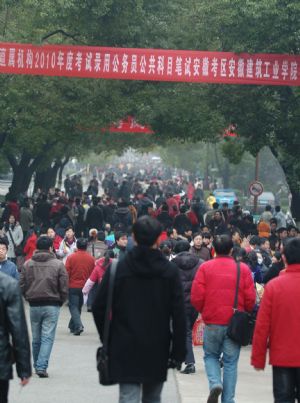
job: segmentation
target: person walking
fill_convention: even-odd
[[[16,248],[20,246],[23,240],[23,232],[21,227],[19,223],[17,222],[16,221],[15,216],[11,214],[9,217],[8,223],[5,224],[4,228],[4,232],[7,237],[9,242],[8,247],[7,255],[8,259],[9,259],[15,263],[16,263]]]
[[[17,281],[6,274],[0,272],[0,403],[8,403],[9,380],[13,378],[12,363],[12,349],[16,365],[17,374],[21,381],[21,386],[27,385],[32,374],[31,367],[29,338],[21,293]]]
[[[149,216],[144,216],[139,218],[133,226],[133,234],[137,244],[123,259],[118,262],[114,288],[108,352],[110,359],[110,372],[113,381],[119,384],[119,403],[140,403],[142,390],[142,402],[155,403],[160,403],[163,384],[166,380],[168,367],[180,368],[185,358],[185,351],[186,333],[184,299],[179,270],[175,264],[167,260],[158,248],[159,238],[162,231],[162,226],[157,220]],[[107,269],[93,305],[93,315],[101,339],[103,342],[104,322],[110,273],[110,269]]]
[[[195,322],[197,318],[198,314],[194,307],[191,304],[190,297],[192,284],[196,274],[200,266],[204,262],[197,256],[189,252],[190,248],[190,244],[185,241],[178,241],[183,245],[182,249],[186,248],[182,252],[178,253],[172,261],[179,267],[181,280],[183,285],[185,306],[186,316],[186,329],[187,333],[186,344],[186,353],[185,362],[186,366],[182,373],[187,374],[195,373],[195,360],[193,351],[192,336],[192,330]]]
[[[34,368],[37,374],[40,378],[45,378],[49,376],[47,370],[52,347],[54,342],[60,307],[67,298],[68,284],[67,272],[62,262],[58,260],[53,252],[53,240],[46,236],[40,236],[37,241],[37,249],[31,259],[25,263],[20,275],[20,285],[23,295],[30,305],[30,317],[32,333],[32,348]]]
[[[258,313],[253,340],[252,349],[251,363],[257,371],[265,369],[267,350],[269,350],[270,363],[273,369],[273,392],[275,403],[295,403],[296,399],[300,403],[300,355],[299,342],[300,320],[299,308],[300,300],[300,238],[293,238],[284,245],[283,252],[283,258],[287,265],[285,270],[276,278],[269,282],[266,286],[260,307]]]
[[[222,403],[234,403],[235,390],[237,379],[237,368],[240,351],[240,345],[231,340],[227,335],[227,328],[234,312],[233,307],[236,287],[237,275],[237,265],[232,256],[233,242],[230,235],[224,234],[216,237],[214,241],[214,247],[217,257],[214,259],[203,263],[194,280],[191,292],[191,302],[197,311],[201,313],[206,326],[204,332],[204,345],[203,343],[205,369],[208,379],[210,392],[207,403],[217,403],[219,395],[222,394]],[[238,301],[238,310],[250,312],[254,309],[256,295],[253,281],[250,269],[246,264],[240,262],[240,277]],[[224,367],[223,372],[223,381],[221,375],[220,359],[223,354]]]
[[[81,319],[81,311],[83,303],[83,295],[82,290],[87,280],[93,271],[95,264],[95,260],[87,251],[88,241],[84,238],[79,238],[77,241],[77,250],[67,258],[66,267],[69,278],[69,307],[71,318],[68,326],[70,331],[73,335],[78,336],[82,333],[84,328]]]

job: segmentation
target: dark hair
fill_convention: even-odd
[[[161,211],[163,211],[168,212],[169,210],[168,205],[165,203],[163,203],[161,207]]]
[[[215,202],[212,204],[213,209],[216,210],[219,208],[219,203]]]
[[[78,249],[82,250],[86,250],[88,245],[88,242],[86,238],[81,237],[77,239],[76,245]]]
[[[71,229],[73,232],[74,230],[72,226],[68,226],[65,228],[65,232],[66,232]]]
[[[266,211],[271,211],[272,209],[271,205],[266,205],[265,210]]]
[[[174,228],[173,227],[169,227],[169,229],[168,227],[166,231],[167,233],[168,238],[169,237],[173,234]]]
[[[298,238],[293,238],[288,240],[288,242],[284,245],[283,254],[285,255],[287,263],[290,264],[299,264],[300,262],[300,239]]]
[[[115,258],[115,254],[113,250],[111,249],[107,249],[109,250],[106,250],[104,254],[104,258],[103,267],[106,268],[107,268],[110,262],[110,258],[111,259]]]
[[[233,242],[231,236],[230,236],[227,234],[223,234],[221,235],[217,235],[214,240],[213,243],[215,250],[218,255],[229,255],[230,252],[233,248]]]
[[[117,231],[116,233],[115,231],[114,238],[115,236],[115,241],[118,241],[121,237],[126,236],[127,236],[127,233],[123,231]]]
[[[6,247],[7,248],[8,248],[9,242],[7,237],[6,236],[2,236],[1,238],[0,236],[0,245],[5,245]]]
[[[103,231],[99,231],[97,235],[97,239],[100,241],[105,241],[105,232]]]
[[[162,232],[162,226],[159,221],[149,216],[141,216],[133,225],[133,232],[135,240],[138,245],[148,246],[152,246],[158,238]]]
[[[249,243],[249,244],[253,246],[255,245],[259,246],[260,244],[260,238],[256,235],[254,235],[250,238]]]
[[[49,248],[53,246],[53,242],[52,238],[48,237],[49,236],[42,235],[37,239],[36,246],[38,250],[45,250],[43,251],[49,250]]]
[[[197,232],[193,234],[192,237],[194,239],[198,236],[204,237],[203,236],[201,232]]]
[[[276,212],[280,212],[281,208],[278,204],[276,207],[275,205],[275,210]]]
[[[179,240],[176,244],[174,250],[175,254],[177,254],[183,252],[188,252],[190,249],[190,245],[188,241],[184,240]]]

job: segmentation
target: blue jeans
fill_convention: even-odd
[[[119,403],[140,403],[141,399],[141,390],[142,392],[142,403],[161,403],[161,394],[163,386],[163,383],[147,383],[143,384],[127,383],[121,383],[119,386],[120,392]]]
[[[204,331],[204,342],[203,346],[204,352],[204,358],[205,368],[209,383],[210,390],[215,387],[220,386],[223,388],[222,397],[222,403],[234,403],[235,390],[237,379],[237,369],[240,350],[240,346],[227,337],[227,326],[215,325],[206,325]],[[224,364],[223,371],[223,383],[222,380],[220,362],[221,355]]]
[[[69,291],[69,309],[71,316],[71,318],[68,326],[71,332],[75,332],[80,330],[83,329],[83,325],[81,321],[81,313],[83,302],[83,298],[82,289],[80,288],[70,288]]]
[[[58,306],[30,306],[30,317],[32,333],[32,348],[34,368],[38,371],[45,370],[47,369],[50,356],[52,348],[54,341],[57,324],[59,315],[60,307]]]

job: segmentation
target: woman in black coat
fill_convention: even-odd
[[[186,368],[181,372],[185,374],[195,373],[195,360],[193,352],[192,339],[192,332],[193,326],[197,318],[198,313],[191,304],[190,299],[191,289],[194,278],[203,260],[200,259],[195,255],[189,252],[190,245],[187,241],[181,241],[182,245],[181,250],[186,250],[177,254],[172,261],[179,267],[180,271],[180,275],[184,291],[184,295],[186,315],[186,326],[187,330],[186,345],[186,349],[187,351],[185,360]],[[183,242],[186,244],[185,249]],[[176,247],[175,250],[176,253]]]
[[[133,226],[133,232],[135,240],[138,244],[118,263],[114,287],[108,352],[111,377],[115,383],[120,383],[120,402],[126,402],[125,388],[133,388],[133,384],[143,385],[144,400],[147,389],[145,385],[155,385],[161,391],[163,383],[167,377],[168,363],[172,362],[174,367],[180,366],[185,357],[185,316],[183,292],[178,269],[176,265],[168,261],[157,248],[162,227],[158,221],[148,216],[143,216]],[[93,313],[95,321],[101,340],[103,340],[104,321],[110,270],[107,270],[100,287],[93,306]]]

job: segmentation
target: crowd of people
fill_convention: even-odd
[[[181,373],[188,375],[196,372],[192,341],[192,329],[200,312],[206,325],[204,337],[204,361],[210,389],[207,403],[217,403],[221,393],[223,403],[233,403],[237,376],[237,365],[240,349],[225,333],[231,316],[236,277],[236,261],[241,267],[241,279],[239,309],[258,312],[265,285],[287,271],[286,264],[300,264],[294,251],[290,252],[288,244],[300,242],[298,227],[288,223],[279,205],[273,210],[267,205],[257,224],[249,212],[245,213],[238,201],[231,208],[226,202],[221,205],[212,200],[205,202],[203,180],[189,180],[185,177],[163,178],[157,172],[123,176],[110,172],[103,175],[100,183],[95,175],[84,193],[80,177],[65,177],[64,190],[54,189],[47,194],[39,192],[31,198],[8,197],[2,206],[0,246],[0,272],[19,280],[21,292],[30,305],[30,318],[32,333],[33,367],[40,378],[48,377],[47,371],[61,305],[68,299],[70,314],[69,331],[75,336],[80,336],[85,330],[80,316],[83,304],[87,302],[88,310],[92,310],[101,338],[103,332],[111,259],[118,259],[111,344],[113,377],[115,382],[120,384],[120,403],[127,402],[131,395],[139,396],[140,389],[134,389],[131,384],[142,384],[150,402],[159,402],[167,367],[180,368],[182,362],[186,363]],[[23,344],[18,373],[25,385],[31,374]],[[265,366],[256,357],[264,354],[256,341],[252,364],[259,369]],[[3,378],[0,365],[0,394],[7,397],[9,373]],[[173,351],[169,357],[170,332],[169,325],[171,319],[173,324]],[[155,336],[149,327],[150,318],[159,319]],[[23,316],[17,325],[27,332]],[[131,345],[127,337],[136,338],[137,344]],[[151,333],[151,344],[140,341],[148,338]],[[145,357],[145,345],[149,347],[149,357]],[[277,380],[286,374],[276,371]],[[18,328],[12,336],[17,343]],[[222,381],[220,359],[224,368]],[[257,334],[255,340],[262,340],[263,336]],[[131,402],[140,402],[136,396]],[[287,367],[300,366],[289,363]]]

